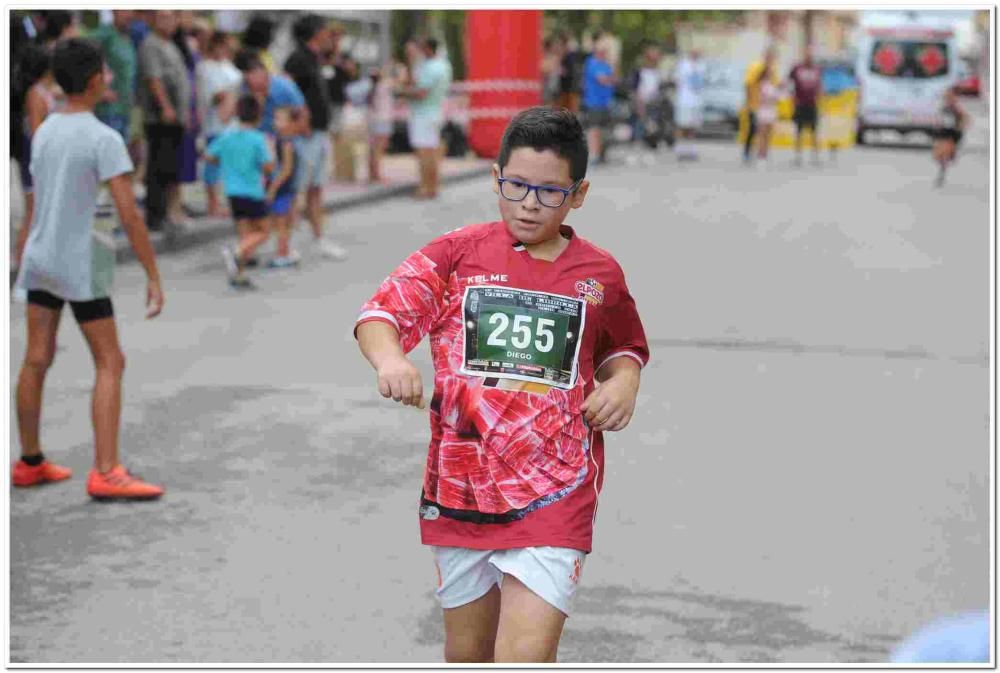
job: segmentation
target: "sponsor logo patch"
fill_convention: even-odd
[[[578,293],[578,298],[583,299],[595,306],[602,304],[604,300],[604,286],[595,279],[589,278],[583,281],[577,281],[575,285],[575,289]]]

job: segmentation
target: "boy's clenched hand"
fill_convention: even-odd
[[[587,423],[593,430],[598,432],[623,430],[628,424],[633,414],[640,381],[639,368],[636,364],[627,358],[618,358],[607,365],[607,368],[615,367],[608,377],[598,384],[580,407]]]
[[[386,398],[390,398],[407,406],[414,406],[423,410],[426,406],[423,396],[423,387],[420,372],[404,355],[386,359],[377,369],[378,388],[381,395]]]

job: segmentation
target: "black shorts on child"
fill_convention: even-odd
[[[72,311],[77,322],[81,324],[96,320],[114,317],[113,305],[109,297],[102,297],[96,299],[84,301],[69,301]],[[26,302],[52,310],[61,311],[67,300],[43,290],[28,290]]]
[[[249,219],[261,219],[267,217],[269,213],[269,205],[263,200],[255,199],[246,197],[232,196],[229,199],[233,218],[238,220]]]

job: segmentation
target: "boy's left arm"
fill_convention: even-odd
[[[627,426],[633,415],[640,382],[640,365],[630,358],[620,357],[607,362],[597,373],[595,377],[598,384],[582,405],[581,410],[588,424],[593,430],[598,432],[622,430]]]
[[[640,371],[648,361],[649,353],[644,330],[633,299],[625,284],[623,276],[619,276],[619,295],[614,305],[608,307],[605,315],[601,316],[600,329],[594,351],[595,373],[595,388],[585,400],[580,409],[591,428],[597,432],[622,430],[627,426],[633,415],[640,382]]]

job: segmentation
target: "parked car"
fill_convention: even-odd
[[[958,64],[958,81],[956,85],[957,90],[960,95],[978,97],[981,95],[981,83],[979,75],[976,71],[975,62],[969,59],[962,59]]]

